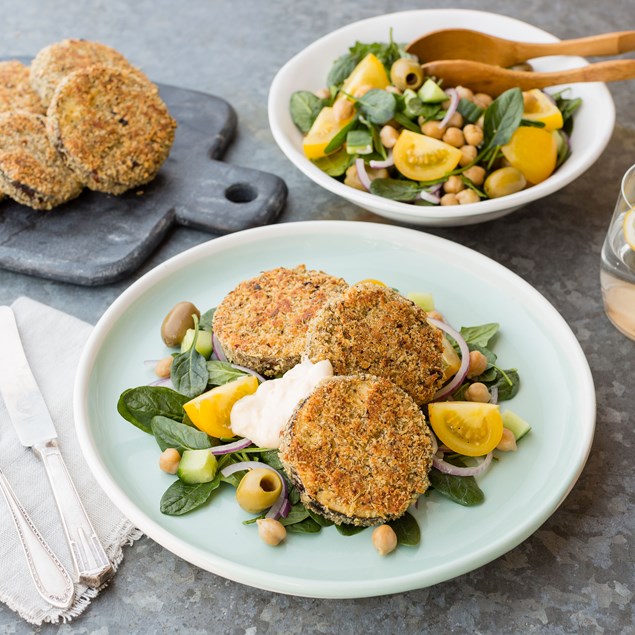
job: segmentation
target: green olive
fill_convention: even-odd
[[[423,84],[423,71],[418,61],[410,58],[399,58],[393,64],[390,72],[390,76],[392,84],[401,90],[409,89],[416,90]]]
[[[188,329],[195,327],[193,314],[200,318],[200,312],[195,305],[190,302],[178,302],[170,311],[164,319],[161,328],[161,337],[166,345],[172,347],[180,345]]]
[[[272,506],[281,493],[282,485],[280,477],[273,470],[266,468],[256,468],[247,472],[243,477],[240,482],[236,492],[236,499],[241,508],[250,513],[254,514],[258,514]]]
[[[526,179],[522,173],[518,169],[511,167],[503,167],[492,172],[485,181],[484,188],[487,195],[491,198],[497,198],[515,193],[523,189],[527,183]]]

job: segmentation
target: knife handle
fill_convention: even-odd
[[[38,531],[33,522],[17,498],[3,473],[0,470],[0,488],[8,505],[22,546],[26,557],[29,570],[37,590],[43,599],[53,606],[66,609],[72,604],[74,597],[74,587],[72,579],[64,566]]]
[[[70,549],[74,565],[80,582],[90,587],[99,587],[114,574],[114,570],[94,529],[88,517],[65,465],[56,440],[53,439],[33,445],[33,449],[43,462],[56,502]]]

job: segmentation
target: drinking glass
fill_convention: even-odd
[[[635,339],[635,164],[625,174],[622,180],[620,192],[610,225],[602,248],[600,278],[605,311],[609,319],[618,330],[631,339]]]

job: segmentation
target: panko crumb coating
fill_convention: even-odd
[[[9,112],[20,110],[30,112],[36,114],[44,114],[45,110],[38,95],[31,86],[30,81],[30,69],[18,60],[0,61],[0,113]]]
[[[392,289],[371,283],[358,283],[325,305],[312,322],[307,334],[305,353],[313,363],[325,359],[331,360],[335,375],[350,375],[367,373],[388,378],[409,394],[418,405],[426,404],[442,384],[444,374],[442,332],[428,323],[425,311],[411,301]]]
[[[242,282],[221,301],[216,310],[213,320],[213,329],[228,359],[233,362],[253,369],[267,377],[278,377],[300,361],[309,324],[318,311],[334,296],[344,291],[348,286],[344,280],[316,270],[307,270],[303,264],[293,269],[278,268],[264,272],[253,278]]]
[[[47,111],[49,136],[67,164],[90,189],[117,195],[131,188],[147,183],[153,179],[168,156],[174,140],[176,123],[158,94],[149,88],[148,83],[130,72],[113,67],[96,65],[71,73],[58,86]]]
[[[0,189],[16,201],[37,210],[48,210],[79,195],[82,190],[82,184],[66,166],[48,138],[44,116],[21,111],[0,114]]]
[[[306,507],[338,524],[346,523],[361,526],[372,526],[400,517],[430,485],[428,475],[432,465],[433,442],[423,414],[417,405],[404,391],[389,380],[368,375],[355,376],[336,376],[322,381],[306,399],[298,405],[283,431],[279,455],[287,474],[300,493],[302,502]]]
[[[41,49],[33,60],[30,67],[30,84],[39,96],[44,108],[48,106],[58,85],[70,74],[76,71],[96,64],[114,67],[129,71],[152,85],[145,75],[135,67],[120,53],[107,45],[82,39],[66,39]]]

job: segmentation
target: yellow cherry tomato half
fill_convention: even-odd
[[[344,82],[341,89],[341,96],[345,93],[354,97],[358,97],[357,92],[362,87],[370,89],[385,89],[390,83],[388,76],[383,64],[375,55],[371,53],[365,56],[356,66]]]
[[[320,111],[311,128],[303,140],[303,150],[306,157],[313,160],[326,156],[326,149],[328,145],[335,136],[351,122],[354,116],[341,120],[336,118],[332,107],[325,107]]]
[[[403,176],[416,181],[426,181],[440,178],[457,167],[462,155],[460,150],[450,145],[436,139],[405,129],[401,131],[393,150],[394,165]]]
[[[501,148],[503,154],[512,166],[522,172],[528,182],[535,185],[543,181],[551,175],[555,169],[557,160],[557,142],[552,133],[543,128],[520,126],[513,134],[509,142]]]
[[[436,402],[428,404],[428,410],[430,423],[436,435],[442,443],[455,452],[467,456],[483,456],[493,450],[501,440],[503,433],[503,422],[498,405],[485,403],[455,401],[457,402]]]
[[[544,130],[551,131],[562,128],[563,124],[563,117],[561,112],[551,98],[539,89],[533,89],[523,93],[524,103],[523,119],[545,123]]]
[[[234,403],[244,396],[255,393],[259,384],[258,379],[251,375],[246,375],[235,380],[216,387],[196,397],[183,405],[185,411],[194,425],[199,429],[214,437],[221,438],[229,438],[235,436],[230,427],[230,413]]]

